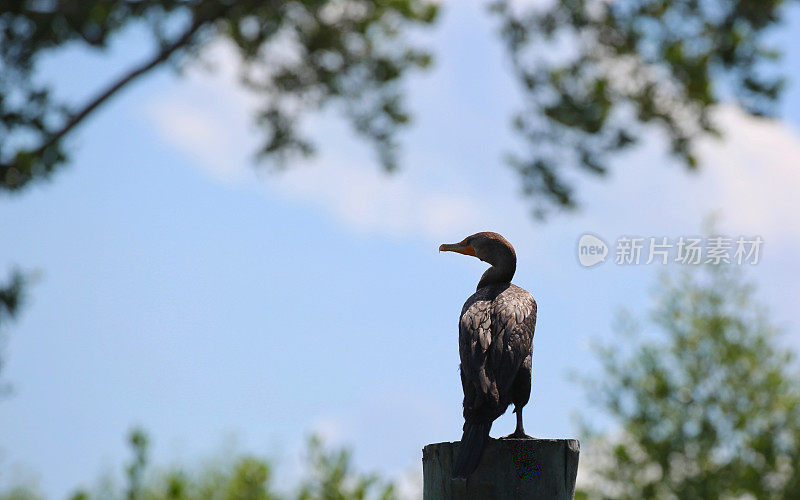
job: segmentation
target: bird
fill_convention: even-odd
[[[476,291],[464,302],[459,321],[460,376],[463,392],[463,433],[459,450],[452,473],[453,477],[466,479],[476,470],[488,442],[491,425],[513,402],[516,415],[516,430],[505,439],[534,439],[524,433],[522,411],[529,400],[531,389],[532,347],[537,314],[537,305],[531,293],[511,283],[516,270],[517,257],[513,246],[500,234],[492,232],[480,232],[464,238],[460,243],[440,245],[439,251],[455,252],[477,258],[492,265],[480,278]]]

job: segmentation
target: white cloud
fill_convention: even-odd
[[[189,72],[188,82],[182,82],[180,91],[160,96],[148,105],[147,114],[164,140],[185,154],[205,173],[215,179],[227,183],[252,183],[261,180],[265,193],[291,202],[316,206],[353,230],[397,237],[424,235],[460,234],[472,227],[479,214],[471,194],[426,181],[424,167],[418,170],[408,169],[393,175],[384,174],[375,161],[355,160],[325,148],[317,159],[296,165],[286,171],[266,176],[256,176],[252,156],[258,145],[258,136],[249,123],[257,102],[235,84],[237,62],[235,54],[223,45],[216,45],[205,55],[214,67],[213,73],[195,70]]]
[[[793,222],[800,182],[800,134],[783,122],[751,117],[740,109],[732,105],[720,107],[716,115],[725,135],[719,140],[709,138],[700,141],[701,171],[693,176],[665,161],[662,153],[652,140],[638,152],[616,161],[615,178],[594,182],[581,180],[578,195],[584,202],[584,212],[562,221],[580,224],[595,231],[608,229],[626,231],[664,221],[652,210],[640,210],[635,207],[669,207],[669,217],[677,226],[695,225],[710,212],[721,211],[726,228],[771,236],[771,241],[800,241],[800,225]],[[264,193],[290,202],[314,206],[353,231],[396,237],[421,237],[439,239],[444,235],[458,235],[485,228],[516,228],[529,222],[525,202],[517,199],[514,175],[498,163],[486,172],[471,171],[471,177],[465,178],[458,166],[424,157],[426,152],[415,152],[424,159],[392,176],[381,172],[375,161],[351,154],[345,146],[332,148],[338,139],[328,139],[317,159],[275,175],[261,176]],[[252,129],[251,116],[258,103],[253,96],[241,90],[236,81],[237,58],[234,52],[219,44],[205,55],[214,64],[214,72],[190,70],[188,82],[181,82],[180,91],[161,96],[149,106],[149,114],[162,138],[190,157],[193,163],[218,181],[251,185],[257,179],[251,159],[261,136]],[[464,181],[457,186],[450,179]],[[435,172],[439,182],[429,176]]]
[[[270,180],[270,190],[290,199],[317,206],[322,210],[333,214],[346,225],[360,232],[371,232],[391,236],[412,236],[419,234],[430,236],[465,232],[478,216],[475,206],[465,193],[456,193],[417,182],[412,176],[405,173],[386,175],[374,165],[358,165],[343,161],[295,168]]]
[[[245,172],[239,162],[231,160],[229,145],[235,143],[229,130],[213,118],[213,110],[206,109],[198,102],[175,98],[160,100],[152,104],[148,110],[157,129],[166,142],[174,146],[191,157],[194,163],[215,179],[228,183],[243,179]]]
[[[386,175],[375,163],[361,164],[341,158],[333,160],[329,154],[319,160],[295,166],[287,171],[260,177],[265,193],[296,203],[312,205],[329,214],[353,230],[393,236],[434,235],[460,233],[467,230],[479,215],[468,194],[454,192],[444,186],[438,189],[414,178],[408,172]],[[255,148],[255,143],[247,138],[247,127],[225,120],[217,110],[193,103],[193,99],[177,95],[164,98],[150,107],[150,115],[163,139],[190,157],[192,162],[214,179],[227,183],[257,182],[250,154]],[[239,108],[240,116],[249,116],[249,110]]]
[[[752,117],[736,106],[722,106],[715,115],[724,135],[721,140],[709,139],[702,141],[699,149],[705,172],[703,176],[719,206],[724,207],[727,217],[754,232],[782,233],[792,237],[796,241],[800,241],[800,225],[796,220],[800,189],[800,136],[795,129],[782,121]]]

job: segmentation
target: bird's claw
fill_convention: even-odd
[[[531,440],[536,439],[531,436],[528,435],[523,432],[519,431],[515,431],[514,433],[508,435],[501,438],[502,439],[526,439]]]

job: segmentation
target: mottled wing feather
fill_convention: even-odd
[[[531,353],[536,314],[536,303],[528,292],[520,288],[513,286],[499,295],[494,302],[493,328],[496,332],[490,352],[490,369],[494,372],[500,395],[508,395],[517,372],[525,359]]]
[[[510,389],[521,364],[530,356],[536,317],[536,304],[532,296],[526,291],[513,285],[483,287],[467,300],[462,311],[459,327],[459,341],[462,385],[464,392],[464,413],[466,417],[494,419],[504,412],[510,401]]]
[[[486,356],[492,340],[491,329],[491,302],[484,300],[477,300],[466,304],[462,313],[459,328],[459,348],[461,360],[462,382],[466,394],[478,397],[496,392],[495,386],[486,371]],[[477,405],[480,401],[471,401],[472,405]],[[464,360],[468,360],[465,364]]]

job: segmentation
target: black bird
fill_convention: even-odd
[[[463,405],[464,424],[460,450],[454,466],[453,477],[467,478],[476,469],[488,441],[492,423],[513,403],[517,418],[516,431],[506,438],[532,439],[523,430],[522,409],[529,400],[531,387],[532,348],[537,312],[536,302],[529,292],[511,283],[516,267],[516,254],[511,244],[501,235],[491,232],[481,232],[468,237],[459,243],[441,245],[438,250],[455,252],[476,257],[492,265],[481,277],[475,293],[467,299],[462,309],[459,325],[460,372],[464,396]]]

